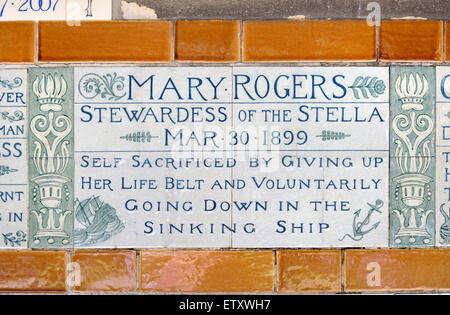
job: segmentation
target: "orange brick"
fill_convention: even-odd
[[[240,44],[239,39],[240,25],[238,21],[177,21],[175,25],[175,58],[179,61],[192,61],[215,62],[237,62],[240,58]]]
[[[36,23],[32,22],[0,22],[0,63],[34,63],[35,59],[36,41]]]
[[[243,29],[243,61],[360,61],[376,61],[376,27],[371,27],[364,21],[245,21]]]
[[[72,258],[72,262],[77,263],[80,273],[80,282],[74,284],[73,290],[76,292],[93,292],[97,291],[112,292],[129,292],[136,291],[136,253],[133,251],[76,251]]]
[[[67,258],[65,252],[57,251],[0,251],[0,291],[66,291],[66,270]]]
[[[172,51],[171,44],[171,21],[97,21],[93,22],[82,22],[80,26],[71,26],[64,22],[39,22],[39,61],[44,62],[87,62],[91,61],[102,62],[128,61],[133,62],[167,62],[171,60]]]
[[[414,249],[410,250],[400,249],[392,249],[388,250],[349,250],[345,251],[345,291],[405,291],[446,290],[450,289],[450,249]]]
[[[382,21],[380,28],[380,46],[379,48],[381,61],[443,61],[443,23],[440,21],[396,21]]]
[[[341,250],[283,250],[277,252],[277,291],[283,293],[308,292],[341,292]]]
[[[450,62],[450,22],[447,21],[445,25],[445,32],[446,36],[445,43],[445,47],[446,55],[445,60],[446,62]]]
[[[141,256],[141,289],[145,291],[168,292],[272,292],[274,283],[274,255],[272,251],[146,251],[142,251]]]

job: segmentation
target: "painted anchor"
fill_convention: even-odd
[[[379,221],[374,224],[367,230],[361,230],[369,224],[371,216],[375,211],[381,214],[380,208],[384,205],[383,201],[378,199],[374,205],[367,203],[370,208],[366,217],[363,221],[357,222],[357,218],[360,216],[361,209],[357,210],[354,214],[353,225],[353,235],[346,234],[339,240],[342,241],[347,237],[348,237],[355,241],[359,241],[367,234],[378,227],[380,223]]]

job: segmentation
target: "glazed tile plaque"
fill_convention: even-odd
[[[26,142],[27,128],[26,121],[27,117],[26,104],[27,69],[4,69],[0,71],[0,248],[27,248],[27,157]]]
[[[216,247],[387,247],[388,240],[389,97],[389,70],[384,67],[79,67],[74,69],[74,218],[73,243],[76,248],[95,247],[103,248]]]
[[[450,67],[436,67],[436,119],[437,123],[436,132],[436,184],[436,246],[450,246],[450,183],[449,185],[450,175]]]

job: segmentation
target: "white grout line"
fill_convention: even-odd
[[[35,64],[33,65],[38,65],[39,59],[39,22],[35,21],[36,29],[35,47]]]

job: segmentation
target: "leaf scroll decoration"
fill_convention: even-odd
[[[17,170],[19,169],[15,169],[10,167],[6,165],[0,165],[0,176],[6,175],[11,173],[19,171]]]
[[[24,120],[24,114],[22,111],[16,110],[13,115],[8,112],[4,111],[5,112],[0,112],[1,118],[10,122],[11,123]]]
[[[107,73],[109,74],[101,75],[94,73],[89,73],[84,75],[80,80],[78,86],[79,93],[86,99],[93,99],[99,96],[104,99],[106,98],[109,100],[118,100],[124,97],[127,93],[119,94],[125,87],[124,81],[126,79],[122,76],[119,76],[114,72],[113,74]]]
[[[17,231],[15,234],[15,235],[11,232],[6,234],[2,233],[3,239],[5,245],[13,247],[18,246],[22,246],[20,245],[24,242],[26,242],[26,233],[22,231]]]
[[[356,99],[360,99],[362,95],[362,97],[369,100],[370,96],[376,98],[380,95],[384,93],[386,86],[384,82],[376,77],[372,77],[368,76],[364,77],[362,76],[358,76],[353,83],[349,88],[352,90],[353,94]]]
[[[322,130],[322,132],[321,134],[316,136],[316,137],[321,138],[322,141],[337,140],[341,140],[351,136],[352,135],[346,134],[343,132],[332,131],[326,130]]]
[[[158,138],[158,136],[154,136],[149,132],[141,131],[143,132],[137,132],[126,134],[125,136],[121,136],[120,139],[123,139],[127,141],[134,142],[142,143],[146,142],[149,143],[151,142],[153,138]]]
[[[21,86],[23,82],[23,80],[19,77],[17,77],[13,79],[12,82],[9,80],[0,80],[0,87],[11,89],[13,89]]]

